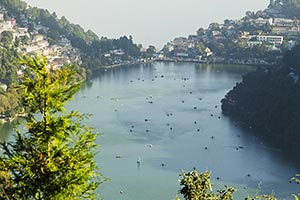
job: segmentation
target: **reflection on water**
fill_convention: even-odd
[[[280,191],[279,197],[290,197],[290,193],[295,193],[300,189],[297,185],[289,183],[290,177],[300,170],[298,166],[279,151],[266,144],[248,130],[242,129],[239,125],[221,114],[220,101],[224,96],[241,78],[243,74],[255,68],[247,66],[215,65],[156,63],[152,65],[140,65],[109,69],[101,71],[83,87],[68,107],[86,113],[94,114],[88,123],[103,134],[97,140],[101,145],[97,160],[101,171],[106,177],[110,178],[110,182],[102,185],[98,192],[106,199],[148,200],[157,199],[174,199],[179,187],[177,180],[182,169],[187,171],[196,168],[200,171],[209,170],[213,172],[212,180],[216,186],[231,185],[237,186],[243,194],[256,191],[257,185],[261,182],[262,192]]]

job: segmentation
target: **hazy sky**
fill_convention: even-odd
[[[267,7],[269,0],[24,0],[31,5],[47,9],[52,12],[55,11],[58,16],[64,16],[73,23],[77,23],[86,29],[91,29],[100,36],[105,36],[111,38],[115,38],[124,35],[132,35],[135,42],[144,46],[152,44],[160,48],[167,42],[179,36],[187,36],[190,34],[194,34],[199,27],[207,27],[210,22],[223,22],[224,19],[237,19],[243,16],[247,10],[256,11]]]

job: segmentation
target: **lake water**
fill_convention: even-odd
[[[69,109],[75,109],[85,113],[94,114],[87,123],[103,134],[96,141],[101,145],[96,159],[101,171],[110,181],[100,186],[99,192],[104,199],[109,200],[170,200],[174,198],[180,188],[178,181],[181,170],[190,171],[195,167],[199,171],[212,170],[212,181],[215,187],[219,188],[225,185],[235,186],[239,191],[235,199],[243,199],[239,194],[244,195],[257,192],[258,184],[261,192],[270,193],[274,190],[279,198],[291,199],[290,194],[300,191],[299,185],[289,183],[290,178],[296,173],[300,171],[300,167],[279,150],[268,145],[249,130],[243,129],[233,121],[221,114],[220,101],[225,95],[241,78],[243,74],[254,69],[253,67],[233,65],[207,65],[184,63],[177,64],[171,63],[155,63],[151,65],[143,65],[131,66],[109,69],[95,74],[95,78],[86,83],[68,106]],[[137,160],[142,161],[138,165]]]

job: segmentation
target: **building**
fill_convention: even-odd
[[[254,41],[249,40],[248,42],[247,40],[247,45],[248,47],[252,47],[260,45],[262,45],[263,42],[262,41],[252,40]]]
[[[254,23],[258,25],[263,25],[268,24],[273,25],[273,19],[271,18],[266,19],[262,18],[257,18],[259,19],[255,19],[254,22]]]
[[[295,27],[291,28],[288,32],[288,36],[295,36],[299,35],[300,31],[300,28],[298,27]]]
[[[272,33],[275,34],[281,34],[284,35],[289,33],[287,32],[289,32],[291,28],[289,27],[275,27],[272,29]]]
[[[283,42],[283,36],[275,36],[267,35],[269,36],[263,35],[259,35],[255,38],[257,38],[257,41],[265,42],[270,43],[277,45],[281,45]]]
[[[176,56],[179,57],[184,58],[188,58],[190,56],[186,53],[177,53]]]
[[[205,52],[205,56],[208,57],[212,55],[214,53],[211,51],[212,50],[207,47],[204,51]]]
[[[273,21],[274,26],[287,27],[293,27],[294,25],[294,21],[290,19],[280,18],[274,18],[274,23]]]

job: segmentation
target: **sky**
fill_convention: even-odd
[[[267,7],[269,0],[62,0],[25,0],[29,5],[47,9],[51,12],[55,11],[58,16],[64,16],[73,23],[80,24],[83,28],[92,30],[100,37],[117,38],[124,35],[132,35],[135,42],[144,46],[153,45],[159,48],[176,37],[186,37],[191,34],[195,34],[199,27],[207,28],[211,22],[217,22],[221,23],[226,19],[238,19],[244,16],[245,12],[249,10],[252,11],[262,10]]]

